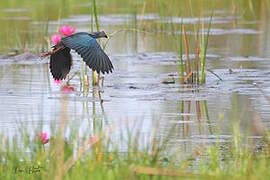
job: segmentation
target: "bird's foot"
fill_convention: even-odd
[[[43,58],[44,58],[52,54],[52,52],[50,51],[48,52],[44,52],[40,53],[40,57]]]
[[[56,53],[64,48],[65,47],[59,47],[57,48],[52,51],[44,52],[40,53],[40,57],[43,58]]]

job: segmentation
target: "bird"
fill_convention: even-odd
[[[69,74],[72,64],[71,49],[76,51],[83,59],[83,60],[88,66],[90,68],[98,73],[102,72],[103,74],[112,72],[114,68],[111,61],[108,56],[103,50],[100,46],[97,41],[98,38],[109,38],[103,30],[99,32],[94,32],[90,33],[84,32],[79,32],[63,38],[56,45],[52,46],[53,50],[45,53],[41,53],[41,57],[45,57],[50,56],[49,68],[52,75],[55,80],[62,80],[66,78],[67,74]]]

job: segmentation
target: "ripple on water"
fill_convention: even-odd
[[[30,10],[31,9],[23,8],[6,8],[1,10],[3,11],[1,12],[10,13],[20,13],[29,12]]]
[[[196,24],[199,22],[199,18],[195,17],[178,17],[174,16],[170,17],[166,16],[161,16],[155,13],[146,13],[148,14],[140,15],[136,15],[136,19],[140,21],[142,20],[147,21],[152,21],[160,23],[174,23],[179,24],[182,22],[185,24]],[[99,16],[99,20],[100,24],[113,25],[120,25],[124,24],[129,23],[134,20],[134,15],[128,14],[109,14],[103,15],[105,14],[100,14]],[[62,20],[63,22],[68,23],[74,23],[83,24],[91,22],[91,17],[87,14],[85,15],[77,15],[71,16],[68,18]],[[229,23],[236,19],[240,19],[239,17],[227,16],[215,16],[217,17],[213,17],[211,23],[214,24],[224,24]],[[211,19],[210,15],[209,17],[202,17],[200,18],[200,22],[208,23]]]

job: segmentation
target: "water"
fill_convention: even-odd
[[[190,146],[195,146],[199,143],[210,143],[218,141],[224,142],[232,135],[232,124],[239,122],[243,133],[250,129],[252,137],[256,137],[261,134],[260,128],[270,129],[270,106],[258,87],[264,90],[265,94],[270,94],[270,66],[269,25],[268,12],[261,6],[257,7],[255,16],[248,17],[233,13],[226,7],[218,7],[214,16],[210,36],[207,60],[207,69],[211,69],[223,79],[223,82],[207,71],[207,84],[199,86],[191,86],[179,84],[178,68],[177,39],[178,30],[162,29],[157,28],[157,33],[148,33],[129,31],[116,34],[109,42],[106,51],[114,65],[115,69],[113,73],[105,76],[104,86],[99,88],[90,87],[87,94],[82,92],[79,78],[75,77],[70,83],[75,87],[75,91],[68,94],[61,92],[61,87],[54,84],[48,69],[48,60],[42,60],[38,57],[27,55],[14,57],[0,56],[0,131],[5,134],[15,135],[23,125],[28,127],[28,131],[41,128],[45,131],[50,131],[50,126],[57,126],[63,118],[74,127],[80,128],[82,133],[90,129],[90,134],[94,133],[95,126],[112,127],[115,135],[125,127],[138,128],[141,134],[147,138],[152,128],[157,127],[159,136],[167,136],[174,126],[176,131],[170,137],[173,144],[182,145],[188,142]],[[6,7],[1,7],[0,20],[4,28],[0,30],[2,39],[1,48],[3,54],[22,46],[33,50],[40,47],[44,35],[43,31],[47,24],[44,14],[37,17],[33,15],[34,8],[30,6],[22,7]],[[113,13],[103,8],[103,12],[99,17],[101,28],[110,34],[121,29],[133,29],[136,24],[144,23],[147,31],[153,26],[173,24],[178,29],[182,19],[180,16],[160,16],[158,12],[147,13],[143,15],[130,13]],[[66,8],[61,22],[73,25],[80,31],[89,31],[91,19],[84,6],[80,6],[70,3],[69,12]],[[186,16],[182,20],[187,27],[191,42],[193,37],[193,24],[198,23],[198,18]],[[48,24],[48,34],[56,33],[58,26],[57,11],[52,14]],[[73,52],[74,61],[71,74],[81,69],[81,58]],[[209,21],[210,13],[206,13],[205,17],[201,19],[206,25]],[[102,104],[98,95],[99,90],[104,103]],[[259,114],[259,121],[256,121],[255,113]],[[105,44],[105,39],[100,42]],[[173,82],[167,85],[167,81]]]

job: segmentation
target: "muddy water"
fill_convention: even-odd
[[[50,131],[51,127],[57,126],[63,118],[74,127],[79,127],[82,132],[87,131],[91,134],[98,128],[113,127],[113,132],[117,133],[127,127],[139,130],[146,140],[153,128],[158,128],[158,135],[165,136],[170,134],[171,142],[179,144],[186,142],[192,145],[202,142],[226,141],[230,137],[233,124],[239,123],[243,132],[250,129],[252,137],[260,135],[264,128],[270,128],[270,105],[261,92],[260,88],[268,95],[270,91],[270,63],[269,28],[270,20],[263,16],[259,19],[247,20],[240,16],[233,16],[228,12],[220,10],[213,18],[207,61],[207,68],[218,74],[222,81],[209,72],[207,74],[207,84],[198,86],[179,85],[178,67],[177,40],[178,31],[161,30],[157,33],[148,33],[129,31],[116,34],[109,42],[106,50],[114,65],[115,69],[113,73],[105,76],[104,86],[94,88],[90,85],[88,93],[83,92],[78,76],[72,79],[71,84],[75,87],[75,91],[67,93],[61,92],[61,86],[54,84],[48,70],[48,61],[31,55],[25,55],[12,57],[0,56],[0,131],[6,134],[13,134],[19,131],[24,124],[30,132],[40,128],[46,131]],[[144,21],[146,25],[171,23],[177,27],[181,22],[181,17],[161,17],[156,13],[135,16],[128,14],[101,14],[99,18],[101,27],[109,34],[122,29],[132,29],[134,24]],[[91,18],[85,14],[70,14],[61,22],[74,25],[78,31],[88,31]],[[35,30],[31,33],[38,35],[46,21],[32,20],[27,14],[23,16],[12,16],[8,19],[2,18],[3,22],[13,23],[27,21],[28,28]],[[81,58],[73,52],[74,65],[71,74],[81,70]],[[48,29],[50,34],[56,32],[58,25],[56,19],[48,22]],[[198,22],[198,18],[184,17],[183,22],[187,26]],[[3,9],[4,13],[25,13],[26,9]],[[210,18],[207,16],[200,21],[209,22]],[[193,33],[192,28],[188,32],[191,39]],[[33,42],[32,46],[39,46],[38,42]],[[173,126],[174,133],[170,133]],[[90,79],[92,74],[88,71]],[[105,44],[105,39],[100,42]]]

